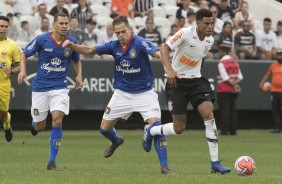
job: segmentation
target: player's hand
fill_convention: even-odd
[[[11,74],[11,68],[10,68],[6,66],[4,66],[3,69],[6,74]]]
[[[73,43],[74,42],[72,42],[69,40],[65,40],[63,44],[62,45],[63,47],[70,48]]]
[[[22,72],[22,71],[18,74],[18,78],[17,81],[20,86],[23,82],[23,81],[26,77],[26,72]]]
[[[83,87],[82,76],[83,75],[77,75],[76,78],[76,89],[81,89]]]
[[[167,75],[167,81],[170,87],[175,87],[176,85],[176,81],[177,73],[172,69],[165,69],[165,71]]]
[[[241,92],[241,87],[238,85],[236,85],[232,88],[235,90],[233,91],[237,93]]]

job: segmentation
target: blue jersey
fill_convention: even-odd
[[[67,88],[67,76],[68,68],[72,60],[75,62],[79,61],[79,54],[71,50],[72,49],[62,47],[63,40],[59,45],[55,40],[49,32],[38,36],[25,47],[24,52],[27,57],[31,56],[38,52],[38,66],[37,73],[32,83],[32,91],[37,92],[43,92],[58,89],[62,89]],[[77,43],[76,39],[68,35],[67,35],[65,39],[68,39],[73,42]]]
[[[115,61],[114,82],[113,87],[129,93],[141,93],[149,90],[153,88],[153,82],[154,80],[152,70],[150,64],[149,56],[148,55],[152,56],[155,51],[159,50],[159,48],[153,45],[152,42],[148,41],[141,37],[137,36],[132,36],[131,40],[127,47],[123,49],[119,41],[119,40],[110,41],[105,43],[101,45],[96,46],[96,52],[100,55],[106,54],[114,56]]]

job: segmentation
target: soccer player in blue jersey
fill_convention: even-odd
[[[58,170],[55,162],[59,149],[62,137],[62,123],[64,115],[68,115],[69,111],[69,98],[67,86],[67,71],[72,61],[75,72],[77,73],[76,82],[77,88],[81,88],[83,84],[82,81],[82,69],[80,59],[78,53],[68,48],[62,47],[62,43],[67,39],[77,43],[75,39],[67,34],[69,19],[64,13],[59,13],[54,16],[54,21],[53,25],[54,31],[42,34],[38,36],[25,47],[24,51],[25,55],[21,59],[20,65],[21,69],[18,78],[18,83],[22,84],[23,80],[26,76],[26,58],[35,54],[38,53],[38,66],[37,73],[32,83],[32,103],[31,112],[33,120],[34,134],[35,134],[44,130],[46,125],[46,120],[49,109],[52,116],[52,129],[50,137],[50,152],[49,161],[47,166],[47,170]]]
[[[119,16],[114,19],[112,24],[118,40],[106,42],[106,43],[92,47],[82,45],[78,45],[69,40],[65,41],[64,46],[84,55],[95,54],[103,55],[104,54],[112,55],[115,60],[114,83],[113,85],[115,90],[111,99],[105,110],[99,132],[112,142],[110,146],[105,150],[104,155],[105,159],[109,157],[114,153],[115,149],[123,143],[124,139],[118,135],[114,127],[120,118],[126,119],[134,112],[139,112],[142,116],[144,120],[150,124],[160,125],[161,112],[158,100],[158,95],[154,92],[153,85],[154,80],[150,64],[149,55],[161,59],[159,48],[155,46],[150,42],[141,37],[133,35],[126,16]],[[154,145],[160,162],[162,174],[174,174],[168,167],[166,145],[166,139],[164,135],[154,136]],[[151,148],[145,151],[149,152]]]

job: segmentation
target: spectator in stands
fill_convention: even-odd
[[[26,15],[32,16],[35,13],[37,9],[37,4],[33,1],[35,0],[16,0],[14,6],[15,14],[19,14],[19,16]]]
[[[275,58],[276,51],[275,46],[276,48],[276,37],[275,33],[271,30],[271,24],[272,22],[270,18],[265,18],[263,22],[263,29],[257,30],[255,33],[257,50],[258,52],[258,57],[262,60],[270,60],[274,58]]]
[[[191,0],[182,0],[182,7],[177,10],[176,15],[176,24],[178,24],[178,22],[181,17],[185,17],[185,18],[187,17],[187,13],[190,11],[194,11],[188,6],[190,6]],[[186,20],[185,20],[186,22],[188,21]]]
[[[82,30],[84,30],[86,26],[86,20],[91,18],[93,17],[93,13],[89,6],[87,2],[87,0],[79,0],[78,3],[78,7],[74,9],[73,10],[70,15],[70,17],[77,17],[78,19],[79,24],[79,28]]]
[[[282,124],[281,121],[281,114],[280,114],[282,106],[282,77],[281,73],[282,63],[282,50],[277,50],[276,61],[271,64],[266,73],[259,84],[262,91],[264,92],[268,92],[270,90],[265,90],[264,85],[267,80],[271,77],[271,89],[270,87],[271,96],[272,110],[274,125],[273,129],[270,133],[281,133]]]
[[[134,0],[134,11],[135,17],[138,16],[143,17],[145,16],[147,11],[152,8],[153,8],[153,0]]]
[[[36,22],[34,23],[36,24],[30,26],[35,30],[40,28],[41,21],[43,17],[47,17],[49,19],[50,27],[48,28],[52,29],[53,19],[54,19],[53,16],[49,15],[48,13],[46,4],[39,4],[38,6],[37,13],[35,13],[34,17]]]
[[[56,6],[55,6],[50,10],[49,14],[53,16],[55,16],[56,13],[63,13],[67,15],[69,18],[69,13],[67,9],[65,8],[64,7],[64,0],[57,0],[57,2]]]
[[[34,32],[31,30],[30,29],[29,22],[27,21],[22,21],[21,24],[21,30],[20,28],[19,32],[16,42],[20,41],[21,44],[19,44],[22,49],[27,43],[28,43],[35,37]]]
[[[65,0],[64,3],[64,8],[67,9],[69,16],[74,8],[74,4],[75,5],[73,2],[73,0]]]
[[[241,6],[242,2],[245,2],[242,0],[229,0],[229,3],[228,4],[232,10],[233,13],[235,14],[240,11],[241,11]]]
[[[35,1],[39,4],[45,4],[47,9],[47,13],[48,12],[55,6],[56,6],[56,0],[37,0]]]
[[[209,2],[206,0],[199,0],[197,4],[198,4],[199,9],[209,9]]]
[[[134,17],[133,1],[131,0],[122,0],[124,1],[116,0],[112,0],[111,8],[112,12],[111,17],[114,18],[120,15],[124,15],[133,19]]]
[[[240,31],[236,33],[234,41],[235,51],[238,57],[243,60],[248,59],[256,59],[257,52],[255,35],[254,34],[250,32],[251,27],[251,23],[248,21],[243,21],[242,25],[243,29]]]
[[[187,21],[185,27],[194,26],[196,25],[196,15],[194,11],[189,11],[187,14]]]
[[[79,28],[79,24],[78,19],[77,17],[71,17],[70,19],[70,23],[69,25],[70,27],[68,31],[68,34],[76,39],[80,45],[81,44],[84,43],[84,32]]]
[[[50,31],[49,26],[50,26],[49,19],[47,17],[43,17],[41,21],[41,27],[39,29],[35,30],[35,36],[39,35],[45,32],[49,32]]]
[[[106,30],[100,32],[98,36],[98,40],[97,38],[98,45],[104,44],[105,43],[109,41],[112,41],[117,39],[116,34],[114,34],[114,30],[112,24],[113,23],[109,23],[106,27]]]
[[[178,26],[176,24],[172,24],[170,29],[170,33],[166,39],[165,41],[169,40],[178,30]],[[171,50],[169,54],[170,58],[174,57],[173,56],[175,51],[173,50]]]
[[[276,34],[276,49],[278,50],[282,50],[282,22],[281,20],[277,22],[277,31],[275,32]]]
[[[161,45],[162,41],[162,39],[160,33],[157,29],[154,28],[154,19],[150,17],[148,17],[145,23],[145,28],[141,30],[138,34],[138,36],[140,36],[153,43],[157,46]]]
[[[155,16],[153,9],[149,9],[146,13],[145,17],[144,15],[143,18],[144,23],[146,21],[148,17],[154,18]]]
[[[219,18],[217,17],[218,13],[218,9],[216,5],[214,5],[210,7],[210,11],[212,12],[214,20],[214,26],[213,30],[214,32],[219,34],[220,33],[222,32],[224,22]]]
[[[97,32],[95,31],[96,25],[96,21],[95,23],[92,19],[88,19],[87,21],[86,19],[86,26],[85,33],[83,35],[84,44],[88,46],[93,47],[95,45],[97,45]],[[86,56],[84,57],[89,57],[93,58],[93,56],[89,55],[91,56]]]
[[[251,30],[254,31],[254,17],[249,11],[249,6],[247,2],[243,1],[241,4],[241,11],[237,12],[235,15],[234,21],[234,25],[237,30],[242,28],[242,22],[244,21],[248,21],[250,22]]]
[[[16,40],[18,36],[19,32],[18,34],[18,27],[14,20],[14,18],[15,18],[13,13],[8,13],[7,16],[9,20],[9,25],[7,33],[7,37],[13,40]]]
[[[236,135],[237,125],[237,118],[236,101],[238,96],[241,89],[239,85],[243,78],[240,68],[239,64],[229,55],[230,47],[220,46],[218,55],[221,60],[218,65],[217,72],[217,100],[221,117],[221,135]]]
[[[185,23],[186,18],[181,16],[181,17],[178,18],[178,24],[177,22],[178,30],[179,30],[184,27],[186,22]]]
[[[229,5],[228,7],[228,1],[226,0],[220,0],[220,2],[218,8],[218,13],[217,17],[219,18],[224,22],[230,22],[234,24],[234,13],[233,13],[231,8],[230,7]]]

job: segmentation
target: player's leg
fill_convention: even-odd
[[[11,125],[11,116],[9,112],[8,113],[10,101],[10,87],[2,84],[0,86],[0,122],[3,123],[3,126],[5,134],[6,141],[9,142],[11,141],[13,137],[13,133]]]
[[[64,115],[68,115],[69,113],[69,99],[68,92],[70,92],[66,89],[62,89],[60,90],[56,90],[50,91],[49,90],[48,95],[50,110],[52,117],[52,130],[50,136],[50,150],[49,159],[47,167],[47,170],[57,170],[56,162],[56,158],[59,150],[62,138],[62,123]]]
[[[121,145],[124,141],[122,137],[118,135],[114,127],[120,118],[127,119],[132,113],[132,107],[133,95],[123,92],[119,90],[115,90],[115,91],[112,97],[105,110],[101,124],[100,128],[100,132],[103,136],[111,141],[111,143],[108,148],[104,151],[104,157],[107,158],[113,155],[117,147]]]
[[[215,173],[217,172],[221,172],[219,173],[224,174],[230,172],[230,168],[225,167],[221,165],[219,160],[218,157],[218,140],[217,129],[213,113],[213,106],[211,101],[204,101],[197,106],[197,109],[204,121],[204,122],[206,129],[206,137],[209,148],[211,161],[211,172]]]

